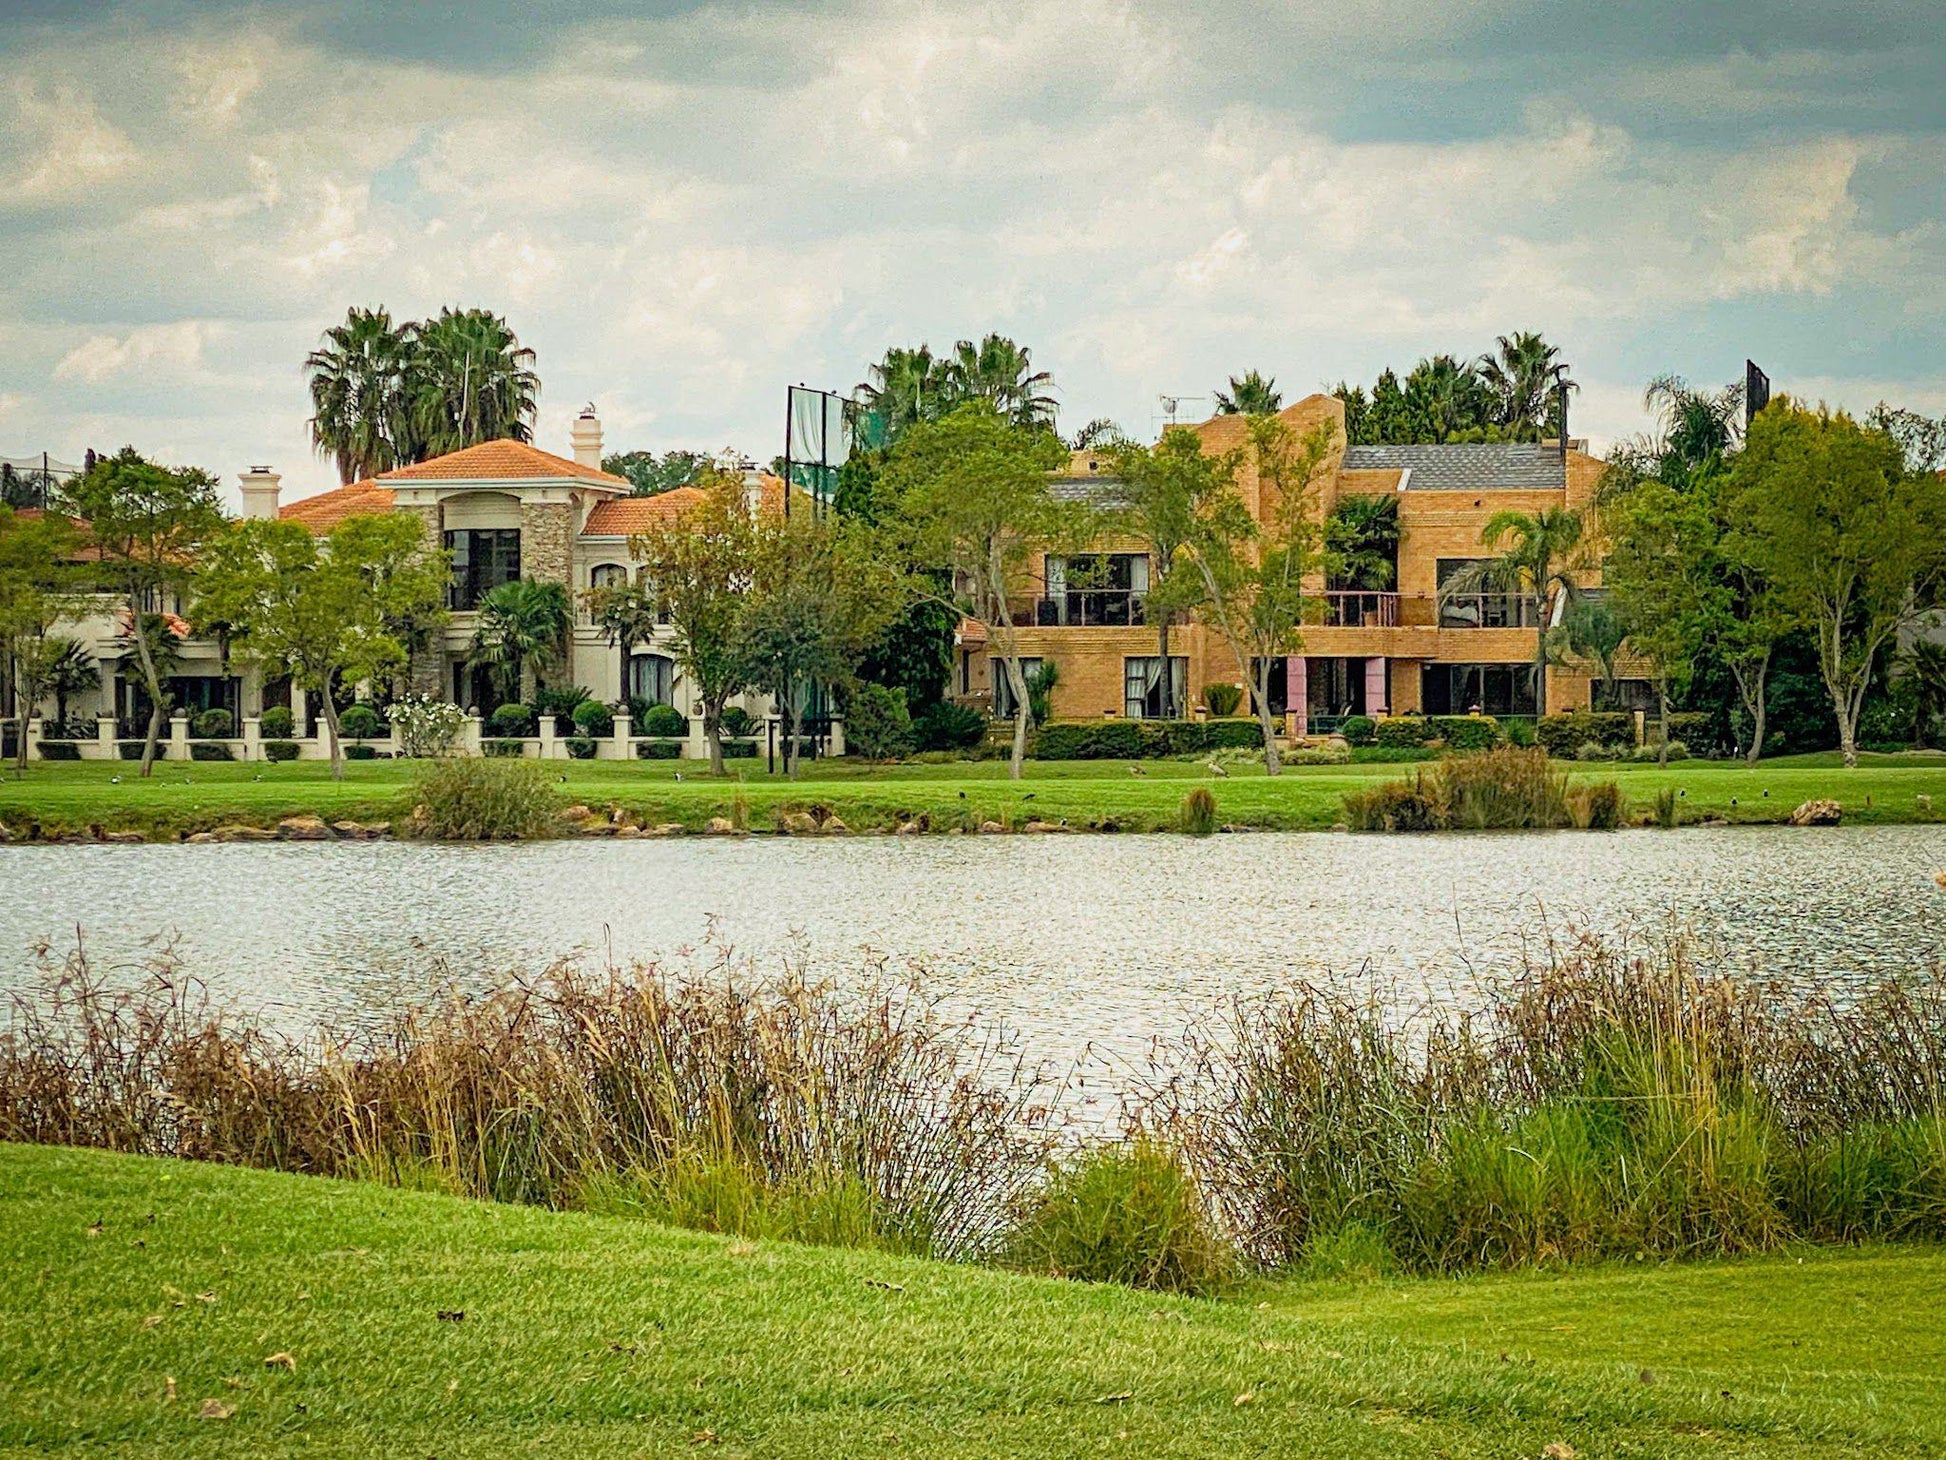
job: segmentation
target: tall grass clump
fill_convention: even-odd
[[[1568,809],[1573,826],[1586,830],[1613,830],[1621,827],[1627,816],[1627,799],[1619,785],[1612,780],[1575,786],[1568,794]]]
[[[1117,1282],[1137,1287],[1200,1294],[1221,1289],[1236,1273],[1236,1253],[1215,1229],[1204,1208],[1202,1195],[1175,1153],[1148,1136],[1137,1135],[1130,1143],[1087,1150],[1052,1169],[1045,1183],[1023,1200],[1018,1219],[1001,1250],[1002,1261],[1023,1271],[1087,1281]]]
[[[1185,833],[1195,836],[1209,836],[1217,830],[1217,808],[1214,796],[1207,787],[1197,786],[1185,795],[1181,804],[1179,819],[1181,828]]]
[[[1887,986],[1853,1005],[1790,997],[1743,983],[1709,964],[1682,938],[1643,951],[1579,938],[1554,948],[1476,1011],[1429,1009],[1405,1020],[1375,1002],[1309,989],[1237,1003],[1224,1026],[1191,1031],[1180,1054],[1148,1079],[1149,1118],[1174,1141],[1206,1192],[1222,1229],[1266,1268],[1323,1260],[1354,1224],[1406,1267],[1457,1270],[1641,1255],[1686,1256],[1760,1251],[1790,1240],[1850,1241],[1869,1236],[1946,1238],[1946,1002],[1938,980]]]
[[[1040,1179],[1053,1146],[1046,1082],[997,1038],[945,1020],[911,986],[879,979],[844,994],[791,972],[765,981],[723,955],[694,973],[562,965],[474,996],[451,992],[370,1015],[353,1032],[287,1040],[212,1009],[199,985],[164,965],[116,989],[79,954],[47,969],[43,995],[18,1001],[0,1045],[0,1139],[76,1145],[367,1179],[512,1202],[631,1211],[717,1230],[885,1246],[957,1259],[992,1248],[1022,1192]]]
[[[1355,830],[1410,831],[1458,829],[1534,829],[1566,826],[1571,822],[1566,774],[1551,767],[1544,749],[1509,744],[1482,751],[1444,756],[1432,769],[1416,771],[1411,778],[1345,794],[1343,806],[1347,823]]]
[[[471,841],[527,839],[550,834],[558,804],[551,775],[540,762],[518,757],[441,757],[419,763],[414,772],[410,826],[420,835],[440,840]]]

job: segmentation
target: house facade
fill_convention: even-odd
[[[1503,716],[1535,713],[1531,670],[1537,641],[1533,606],[1519,594],[1487,593],[1442,597],[1441,588],[1470,563],[1492,555],[1480,537],[1495,512],[1587,507],[1604,464],[1573,443],[1340,446],[1324,465],[1316,493],[1321,514],[1354,496],[1394,499],[1400,538],[1390,588],[1331,589],[1320,575],[1308,586],[1321,599],[1321,616],[1301,629],[1301,648],[1271,665],[1269,707],[1298,735],[1330,731],[1348,715],[1482,712]],[[1164,672],[1174,681],[1177,704],[1198,706],[1210,684],[1244,684],[1247,672],[1218,630],[1192,616],[1172,629],[1168,669],[1158,663],[1157,632],[1143,605],[1152,565],[1138,542],[1103,540],[1081,554],[1040,553],[1020,601],[1010,604],[1028,670],[1050,661],[1059,668],[1049,707],[1055,718],[1144,717],[1162,713]],[[1262,521],[1269,510],[1248,445],[1247,418],[1231,415],[1190,426],[1209,453],[1244,450],[1237,486],[1246,506]],[[975,625],[968,625],[960,645],[957,690],[989,698],[998,714],[1012,711],[1005,677]],[[1066,497],[1112,503],[1116,491],[1105,454],[1076,452],[1054,491]],[[1549,711],[1589,707],[1595,687],[1589,674],[1573,667],[1549,667],[1545,692]],[[1301,435],[1329,421],[1344,442],[1343,402],[1320,393],[1286,408],[1280,418]],[[1577,579],[1593,588],[1600,575],[1591,557]]]

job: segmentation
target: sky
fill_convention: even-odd
[[[1511,330],[1538,329],[1561,347],[1580,386],[1571,429],[1600,445],[1644,428],[1643,384],[1665,371],[1720,385],[1753,356],[1782,390],[1862,410],[1879,401],[1946,412],[1946,32],[1937,0],[1580,3],[1576,0],[972,3],[968,0],[868,0],[831,4],[475,0],[465,5],[326,0],[297,4],[0,2],[0,456],[137,448],[225,476],[263,462],[284,473],[286,499],[336,484],[309,444],[303,357],[350,306],[385,306],[402,319],[458,304],[499,310],[539,356],[538,445],[566,454],[569,420],[595,402],[611,449],[780,451],[787,383],[850,390],[887,347],[1009,333],[1056,379],[1064,430],[1103,416],[1152,438],[1167,394],[1196,418],[1228,375],[1260,368],[1291,398],[1439,352],[1476,355]]]

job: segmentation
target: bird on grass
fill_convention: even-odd
[[[121,783],[121,777],[118,775],[110,778],[110,784],[117,785]]]
[[[1036,797],[1037,793],[1030,792],[1023,796],[1023,801],[1033,801]]]
[[[1213,776],[1220,778],[1227,778],[1227,769],[1218,762],[1213,760],[1207,763],[1206,768]]]
[[[679,771],[674,774],[674,780],[679,783],[681,782],[683,778],[682,773]]]
[[[1138,764],[1130,764],[1129,771],[1132,776],[1146,776],[1146,771]]]

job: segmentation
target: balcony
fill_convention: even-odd
[[[1034,600],[1032,622],[1039,627],[1141,627],[1147,624],[1143,594],[1132,590],[1104,589],[1100,590],[1075,590]]]
[[[1538,624],[1537,610],[1531,598],[1522,594],[1496,593],[1446,595],[1439,602],[1439,627],[1447,629],[1481,629],[1535,628]]]
[[[1329,591],[1324,594],[1325,608],[1322,623],[1325,627],[1390,628],[1400,624],[1400,595],[1394,592],[1364,591]]]

